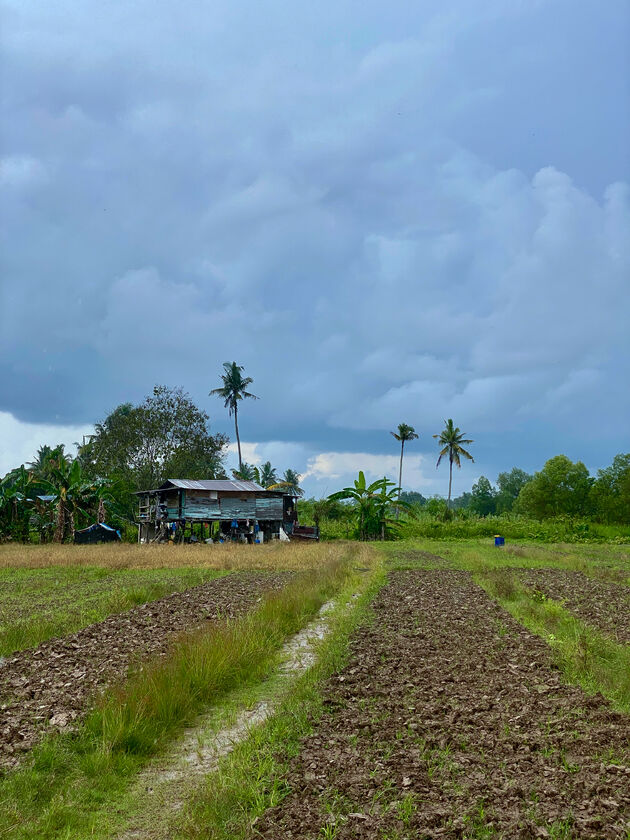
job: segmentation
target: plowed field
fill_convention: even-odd
[[[324,689],[325,713],[290,765],[287,797],[258,820],[251,835],[282,840],[293,838],[545,838],[626,838],[630,825],[630,718],[612,711],[602,696],[588,697],[581,689],[564,683],[545,642],[522,627],[475,585],[467,572],[438,569],[394,572],[374,603],[376,621],[354,634],[347,666],[329,680]]]
[[[87,627],[75,634],[45,642],[36,648],[23,651],[0,663],[0,767],[17,764],[19,756],[31,748],[47,729],[67,729],[86,712],[98,691],[115,680],[124,677],[133,662],[147,657],[164,655],[175,635],[208,622],[238,616],[251,609],[264,592],[284,586],[291,573],[260,573],[247,572],[227,576],[146,604]]]
[[[533,569],[522,573],[521,579],[528,587],[556,600],[563,601],[566,609],[585,622],[594,626],[624,644],[630,644],[630,586],[595,580],[580,572],[549,569]]]

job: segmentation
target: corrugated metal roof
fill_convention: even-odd
[[[178,488],[189,489],[215,491],[228,491],[239,492],[241,491],[254,492],[264,491],[264,488],[252,481],[232,480],[197,480],[175,479],[168,479],[161,489],[168,484]]]

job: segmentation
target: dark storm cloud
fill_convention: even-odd
[[[5,3],[4,144],[2,167],[3,258],[0,409],[23,421],[77,426],[95,421],[119,401],[142,398],[156,381],[183,385],[227,428],[219,405],[206,398],[226,358],[244,363],[263,399],[248,410],[248,439],[302,443],[305,451],[379,451],[387,431],[403,419],[430,433],[449,415],[483,442],[487,469],[538,465],[551,440],[570,440],[574,457],[586,450],[597,467],[623,446],[630,399],[619,383],[630,378],[627,339],[630,211],[627,158],[630,136],[622,30],[627,21],[626,5],[556,2],[522,3],[321,4],[287,13],[286,3],[55,3]]]

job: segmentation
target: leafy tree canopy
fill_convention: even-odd
[[[127,403],[118,406],[100,423],[96,425],[94,437],[79,449],[79,457],[87,473],[94,476],[115,476],[124,480],[134,490],[154,488],[169,477],[206,478],[225,477],[223,458],[228,439],[222,434],[210,435],[208,414],[198,408],[183,389],[156,385],[152,394],[137,406]]]
[[[588,515],[591,510],[590,491],[593,482],[585,465],[579,461],[574,463],[566,455],[559,455],[548,460],[541,471],[536,473],[533,478],[522,487],[515,506],[516,511],[540,519],[560,515],[581,516]]]
[[[597,518],[606,522],[630,522],[630,453],[616,455],[609,467],[599,470],[597,478],[594,483],[591,495]]]
[[[498,474],[497,481],[498,488],[497,501],[497,512],[501,513],[512,510],[515,502],[519,495],[521,490],[526,483],[531,480],[532,476],[519,468],[515,467],[509,472],[503,472]]]
[[[427,504],[427,500],[420,492],[414,491],[403,491],[400,496],[401,500],[409,504],[413,504],[423,506]]]
[[[496,512],[497,494],[488,478],[481,475],[477,482],[473,484],[469,507],[475,513],[480,516],[487,516]]]

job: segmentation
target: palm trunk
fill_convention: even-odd
[[[449,481],[448,502],[447,506],[450,511],[451,505],[451,499],[452,477],[452,465],[453,463],[452,458],[449,458]]]
[[[241,448],[239,432],[238,428],[237,415],[237,406],[235,403],[234,410],[235,426],[235,430],[237,442],[238,453],[239,465],[239,472],[242,471],[242,463]]]
[[[401,450],[399,470],[398,497],[398,501],[400,501],[401,494],[402,490],[402,475],[403,463],[404,443],[404,439],[401,442]],[[400,518],[399,517],[400,509],[398,506],[396,509],[396,519]]]
[[[105,509],[104,502],[102,498],[100,498],[98,507],[97,520],[99,524],[105,522],[106,515],[105,514]]]

